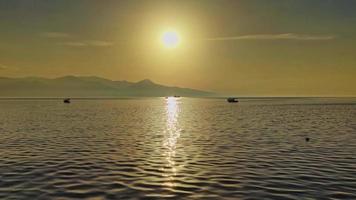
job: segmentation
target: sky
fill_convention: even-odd
[[[11,77],[37,76],[51,78],[68,75],[89,76],[98,76],[114,80],[138,81],[147,78],[161,84],[206,90],[226,94],[245,96],[356,96],[356,1],[350,0],[178,0],[74,0],[0,0],[0,76]],[[161,41],[162,34],[168,30],[174,30],[179,35],[180,43],[176,48],[166,48]]]

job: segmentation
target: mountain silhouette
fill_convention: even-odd
[[[182,96],[213,96],[213,93],[194,89],[166,86],[155,83],[149,79],[145,79],[137,82],[120,81],[116,81],[94,76],[65,76],[53,79],[37,77],[13,78],[0,77],[0,97],[105,97],[144,97],[153,97],[177,95]]]

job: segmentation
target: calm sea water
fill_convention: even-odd
[[[73,100],[71,104],[63,104],[61,100],[0,100],[0,199],[153,199],[157,198],[206,199],[356,199],[356,99],[244,99],[238,104],[230,104],[222,99],[192,99],[186,98],[174,99],[153,98],[147,99],[113,100]],[[306,142],[304,137],[309,137],[310,141]]]

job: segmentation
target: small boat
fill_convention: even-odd
[[[62,101],[65,103],[69,104],[70,102],[70,98],[66,98]]]
[[[167,96],[165,97],[166,99],[171,98],[180,98],[182,96],[176,95],[172,96]]]
[[[227,98],[227,102],[232,103],[238,103],[239,102],[237,98],[231,97],[229,98]]]

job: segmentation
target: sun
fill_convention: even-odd
[[[178,47],[181,41],[179,34],[175,31],[167,31],[162,34],[161,41],[164,46],[165,47],[171,49]]]

